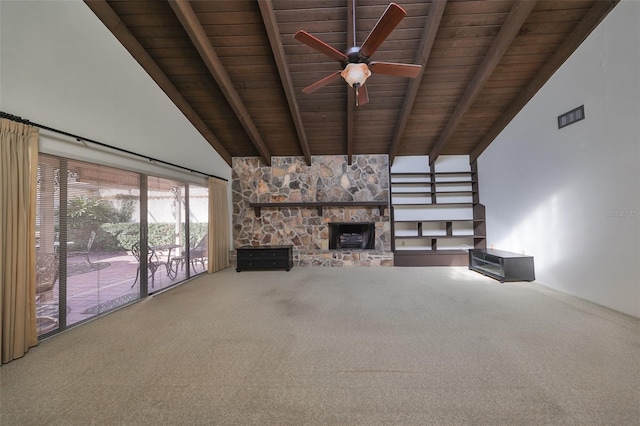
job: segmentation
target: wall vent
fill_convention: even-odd
[[[558,129],[560,129],[581,120],[585,118],[584,105],[582,105],[574,109],[559,116],[558,117]]]

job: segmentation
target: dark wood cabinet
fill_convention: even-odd
[[[492,249],[471,249],[469,252],[469,269],[470,269],[496,279],[501,282],[514,281],[535,281],[534,261],[533,257],[505,251]]]
[[[276,246],[245,246],[237,248],[237,272],[251,270],[284,270],[289,271],[293,266],[292,245],[278,245]]]

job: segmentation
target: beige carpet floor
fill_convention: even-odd
[[[500,283],[463,268],[295,268],[289,272],[236,272],[231,269],[195,280],[44,341],[21,359],[0,367],[0,424],[8,425],[640,425],[640,361],[639,320],[531,283]]]

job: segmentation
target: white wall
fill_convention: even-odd
[[[0,6],[0,108],[5,112],[23,117],[31,121],[192,169],[230,179],[231,169],[196,130],[117,40],[82,1],[3,1]]]
[[[231,180],[231,168],[196,130],[156,84],[85,4],[81,0],[15,1],[0,0],[0,110],[34,122],[194,170]],[[43,151],[63,155],[72,152],[74,158],[100,163],[150,173],[159,168],[146,161],[140,161],[105,152],[89,152],[76,142],[41,130],[40,146]],[[162,170],[164,177],[181,179],[190,177],[176,169]],[[231,191],[228,190],[229,214],[231,218]]]
[[[590,36],[481,156],[478,160],[481,202],[487,206],[487,246],[534,255],[538,283],[640,318],[640,25],[640,2],[623,0]],[[559,130],[557,126],[557,116],[584,103],[586,119]]]

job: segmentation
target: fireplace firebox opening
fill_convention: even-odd
[[[375,249],[375,223],[344,223],[334,222],[329,224],[329,249],[334,250],[357,249],[362,250]]]

